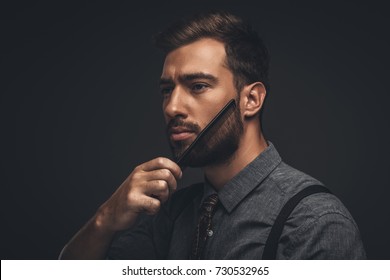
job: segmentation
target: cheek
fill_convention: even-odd
[[[196,120],[195,120],[203,130],[215,117],[224,106],[226,104],[219,104],[213,103],[206,106],[205,104],[200,110],[200,112]]]
[[[210,122],[213,116],[209,113],[206,106],[203,106],[198,110],[192,112],[194,113],[189,115],[192,121],[198,125],[199,125],[201,129],[204,129],[206,125]]]

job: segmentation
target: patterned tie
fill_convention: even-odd
[[[213,234],[211,225],[211,221],[212,217],[215,212],[217,203],[218,203],[218,198],[217,194],[212,194],[204,200],[203,205],[202,203],[201,211],[193,242],[192,247],[191,256],[190,254],[190,259],[201,259],[203,250],[208,236],[212,236]]]

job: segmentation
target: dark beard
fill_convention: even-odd
[[[191,155],[186,163],[187,166],[194,167],[201,167],[224,163],[229,161],[238,148],[241,135],[243,131],[243,125],[239,105],[239,99],[237,102],[237,106],[229,118],[228,118],[218,127],[213,128],[213,135],[209,135],[204,137],[208,142],[196,143],[202,145],[201,147],[197,147],[196,153],[190,153]],[[201,130],[198,124],[188,123],[179,118],[178,119],[174,119],[167,125],[167,132],[171,126],[183,126],[192,130],[198,135]],[[178,159],[185,151],[191,143],[184,141],[178,142],[174,144],[170,141],[169,141],[171,149],[175,158]]]

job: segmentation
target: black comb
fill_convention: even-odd
[[[215,133],[225,122],[234,112],[235,107],[236,109],[236,104],[234,99],[231,99],[222,109],[210,122],[198,135],[195,139],[190,145],[179,157],[176,162],[182,169],[187,166],[193,155],[199,152],[199,149],[203,149],[215,134]]]

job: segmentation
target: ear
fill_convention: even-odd
[[[247,118],[250,118],[258,114],[262,107],[266,96],[266,90],[264,85],[260,82],[257,82],[252,84],[245,86],[242,92],[243,97],[242,95],[241,97],[243,105],[242,110],[243,116]]]

